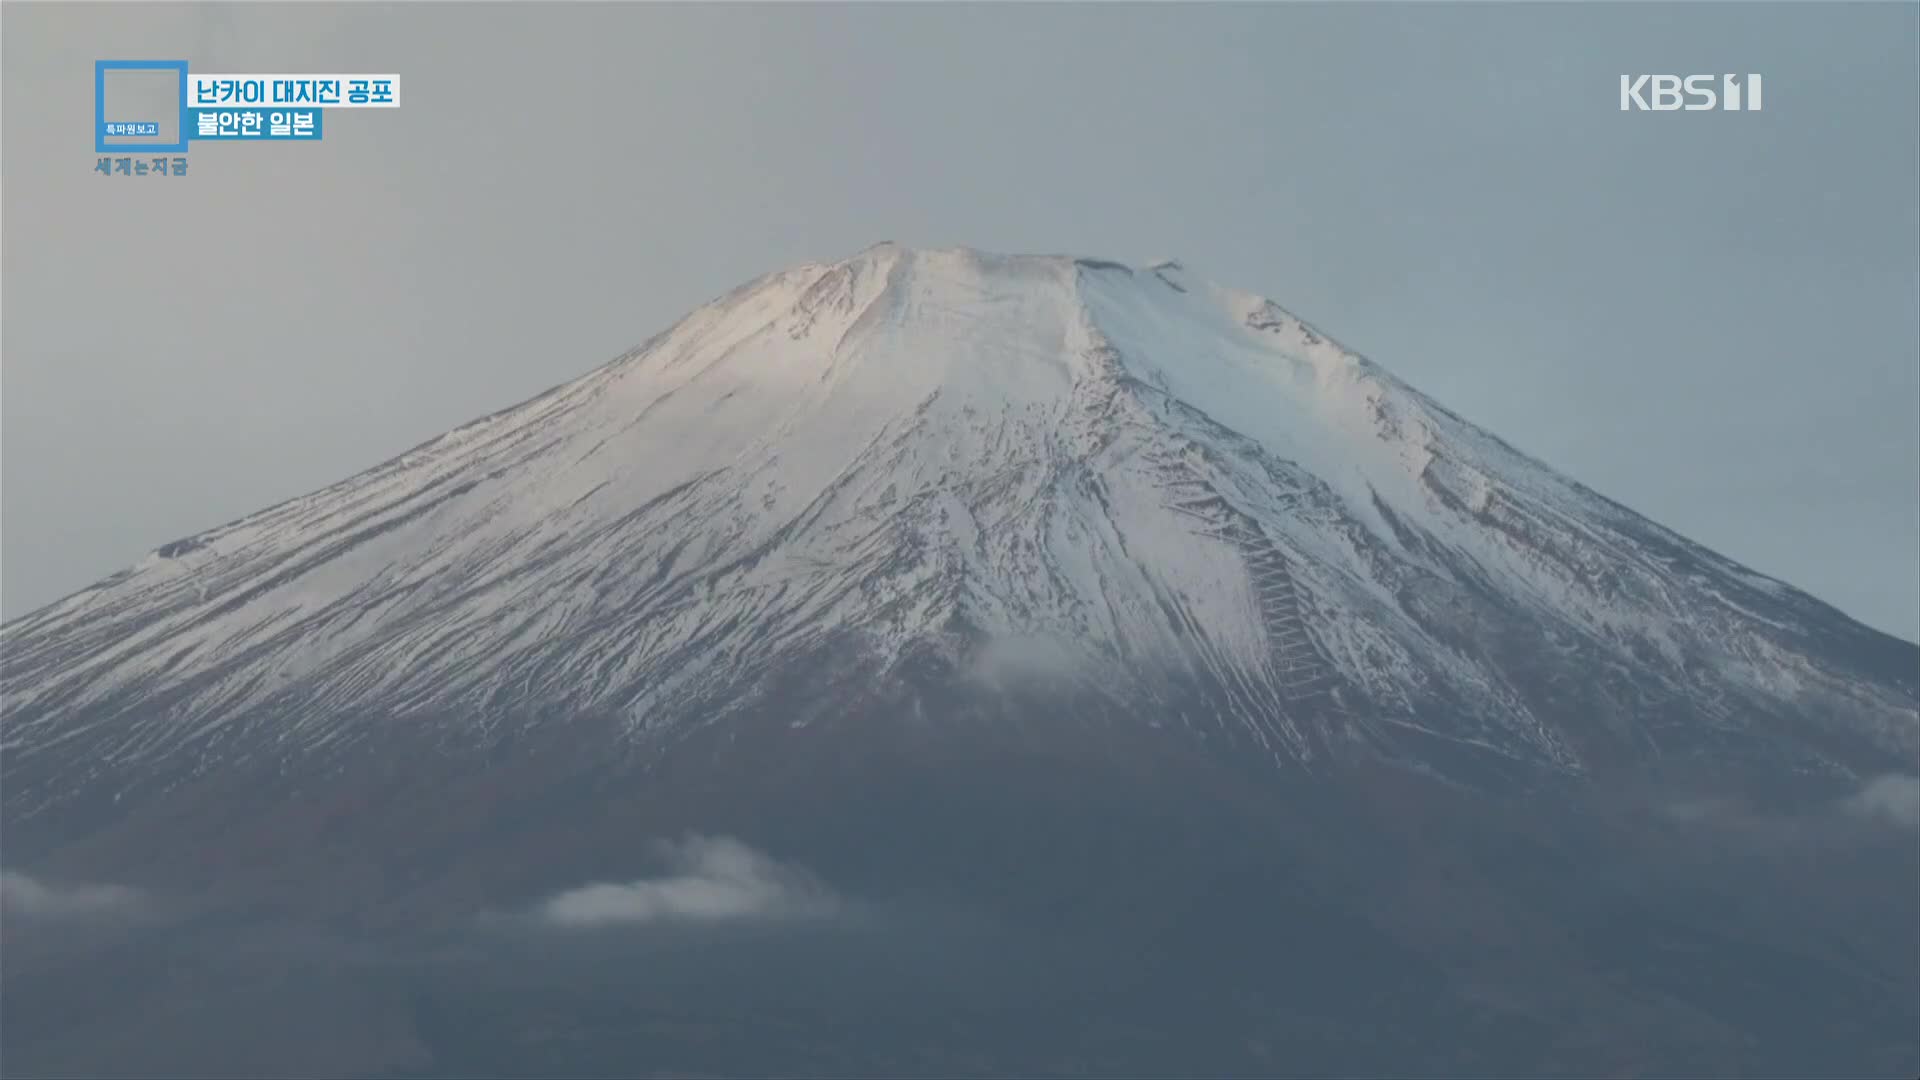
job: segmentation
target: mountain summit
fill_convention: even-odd
[[[192,912],[185,929],[78,958],[9,944],[9,1056],[39,1072],[281,1072],[290,1060],[322,1062],[330,1075],[959,1074],[1902,1074],[1918,1062],[1912,844],[1850,809],[1920,772],[1920,650],[1673,534],[1488,435],[1271,301],[1208,283],[1182,266],[879,245],[841,262],[799,266],[751,281],[601,368],[328,488],[155,550],[138,565],[0,629],[5,853],[43,912],[67,881]],[[108,963],[183,974],[231,995],[198,1021],[75,976]],[[700,920],[707,933],[521,947],[557,917],[576,935],[618,924]],[[73,1037],[64,1017],[117,1009],[140,1034],[112,1045]],[[664,840],[677,876],[629,885]],[[296,986],[280,974],[319,939],[329,944]],[[242,1054],[254,1029],[288,1040],[265,1059]],[[290,938],[254,948],[262,918]]]

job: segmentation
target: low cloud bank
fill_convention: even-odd
[[[57,884],[44,882],[18,871],[0,870],[0,910],[9,915],[45,918],[85,917],[124,914],[138,909],[141,904],[141,893],[123,886],[106,884]]]
[[[672,922],[707,922],[822,918],[838,913],[842,904],[827,887],[802,868],[780,862],[733,839],[722,837],[691,837],[681,842],[660,847],[670,873],[627,883],[594,884],[555,895],[540,905],[537,913],[542,922],[555,927],[580,928]]]
[[[1701,797],[1666,802],[1656,807],[1666,818],[1683,823],[1772,832],[1811,825],[1820,817],[1830,818],[1837,810],[1841,815],[1920,832],[1920,777],[1901,774],[1885,774],[1865,782],[1855,793],[1796,810],[1763,810],[1738,797]]]
[[[1890,774],[1877,778],[1867,783],[1862,790],[1847,800],[1844,806],[1854,814],[1920,832],[1920,777]]]

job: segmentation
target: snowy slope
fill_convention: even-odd
[[[1920,761],[1920,650],[1863,628],[1795,590],[1716,557],[1524,457],[1267,300],[1211,285],[1181,268],[879,246],[844,261],[773,273],[707,305],[638,350],[533,400],[460,428],[345,482],[156,551],[132,569],[4,627],[5,742],[12,803],[39,805],[84,776],[184,752],[202,763],[327,751],[408,722],[458,725],[463,739],[579,713],[614,716],[640,742],[726,720],[795,665],[832,662],[877,683],[910,681],[929,655],[958,677],[1046,677],[1148,719],[1204,730],[1283,763],[1363,747],[1421,761],[1442,745],[1565,771],[1683,751],[1786,746],[1798,763],[1843,770]]]

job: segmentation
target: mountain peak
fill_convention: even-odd
[[[904,245],[892,240],[881,240],[844,259],[830,263],[805,265],[831,269],[857,262],[906,258],[935,266],[970,267],[983,274],[1038,267],[1066,270],[1077,266],[1084,269],[1121,271],[1129,274],[1178,273],[1185,269],[1180,260],[1156,259],[1141,263],[1132,263],[1107,257],[1085,254],[999,251],[962,245],[932,246]]]

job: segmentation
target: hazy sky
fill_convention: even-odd
[[[1514,444],[1664,524],[1912,640],[1920,630],[1920,5],[628,6],[610,4],[133,6],[7,3],[0,15],[4,310],[0,315],[0,608],[16,616],[130,563],[153,547],[348,476],[450,427],[591,369],[744,279],[798,261],[842,257],[878,240],[1143,259],[1178,256],[1200,275],[1271,296]],[[187,177],[104,177],[92,172],[93,60],[185,57],[197,71],[400,72],[401,110],[329,113],[318,145],[195,145]],[[1762,72],[1763,113],[1619,113],[1619,73]]]

